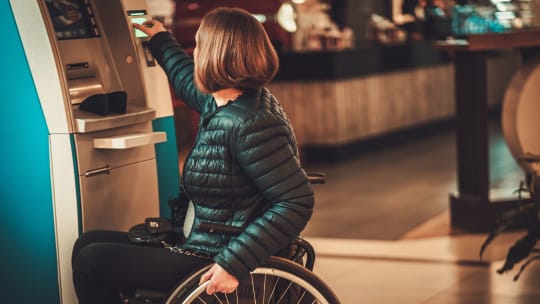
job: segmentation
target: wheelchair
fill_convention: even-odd
[[[340,304],[339,299],[327,284],[313,272],[315,261],[315,252],[311,244],[305,239],[298,237],[287,248],[287,257],[273,256],[260,266],[251,272],[249,278],[241,281],[237,289],[232,293],[228,294],[218,293],[211,295],[206,294],[206,288],[209,282],[199,285],[200,278],[212,265],[211,263],[198,269],[179,283],[168,293],[138,289],[132,297],[123,299],[123,303],[140,304],[144,303],[187,304],[191,303],[212,304],[279,304],[297,303],[302,304],[312,303],[325,304]],[[325,184],[324,174],[317,173],[308,175],[311,184]]]

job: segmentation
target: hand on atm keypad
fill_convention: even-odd
[[[151,38],[152,37],[156,34],[163,31],[167,31],[165,27],[164,27],[162,23],[156,20],[151,20],[147,21],[142,24],[133,23],[133,27],[140,30],[146,34]]]

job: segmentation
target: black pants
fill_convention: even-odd
[[[138,246],[129,243],[126,232],[104,231],[92,231],[84,234],[77,240],[74,246],[72,258],[73,276],[74,285],[80,304],[120,304],[120,292],[131,293],[138,288],[151,289],[166,292],[170,291],[176,284],[196,269],[202,266],[213,262],[212,260],[175,253],[163,248]]]

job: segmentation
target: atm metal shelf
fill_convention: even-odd
[[[140,133],[117,136],[105,138],[96,138],[93,140],[94,144],[94,148],[99,149],[127,149],[147,145],[165,142],[167,141],[167,137],[166,132],[151,132],[149,133]]]
[[[73,110],[75,121],[75,133],[85,133],[103,130],[135,124],[149,121],[155,118],[156,114],[154,109],[136,106],[132,105],[128,105],[127,110],[125,114],[119,114],[104,116],[80,110],[78,108]]]

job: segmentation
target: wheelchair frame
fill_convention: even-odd
[[[262,265],[251,272],[247,285],[251,284],[249,288],[242,288],[253,292],[248,296],[253,298],[253,304],[259,303],[258,298],[263,303],[289,303],[285,297],[290,297],[294,290],[297,294],[294,303],[340,304],[339,299],[327,284],[313,272],[315,260],[315,252],[311,244],[305,239],[298,237],[291,244],[294,250],[291,256],[287,258],[272,256]],[[158,303],[172,304],[209,303],[229,304],[230,303],[243,304],[248,302],[239,302],[239,294],[238,289],[231,294],[215,294],[210,296],[205,293],[208,281],[203,284],[199,285],[200,276],[206,272],[213,264],[209,264],[200,268],[179,283],[169,294],[154,291],[138,289],[133,299],[124,299],[124,303],[143,303],[147,304]],[[325,176],[321,173],[312,173],[307,175],[311,184],[325,184]],[[255,284],[255,277],[262,277],[264,283],[260,286]],[[281,294],[276,296],[274,292],[284,286],[286,290],[281,290]],[[267,290],[267,282],[273,282],[273,286]],[[261,287],[263,291],[262,296],[255,291]],[[240,289],[246,280],[241,282]]]

